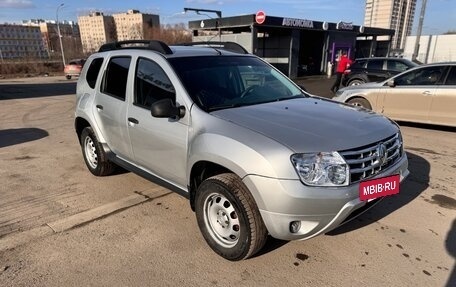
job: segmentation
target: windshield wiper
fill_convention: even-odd
[[[208,112],[212,112],[213,111],[225,109],[234,108],[256,104],[257,103],[235,103],[237,104],[222,105],[210,107],[206,109]]]
[[[282,101],[294,99],[300,98],[304,98],[307,96],[303,94],[298,94],[300,95],[289,96],[291,97],[280,98],[276,100],[278,101]]]

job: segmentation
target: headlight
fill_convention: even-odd
[[[317,153],[313,153],[295,154],[291,156],[291,160],[302,182],[307,185],[316,186],[346,186],[349,182],[349,168],[347,164],[340,154],[336,152],[321,152]]]

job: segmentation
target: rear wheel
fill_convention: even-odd
[[[358,79],[353,79],[355,80],[351,80],[348,84],[350,86],[355,86],[360,85],[365,83],[365,81]]]
[[[350,99],[347,103],[352,104],[352,105],[362,107],[366,109],[372,109],[372,108],[370,104],[366,99],[362,98],[352,98],[354,99]]]
[[[80,142],[84,159],[87,166],[91,173],[97,176],[104,176],[108,175],[112,173],[115,167],[115,165],[108,160],[105,152],[102,146],[98,141],[91,127],[85,127],[81,134]]]
[[[245,259],[250,257],[260,250],[265,244],[267,237],[267,232],[256,204],[250,193],[239,177],[230,173],[225,173],[207,179],[199,186],[195,201],[196,216],[199,227],[206,241],[215,252],[226,259],[234,261]]]

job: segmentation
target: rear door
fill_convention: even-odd
[[[384,80],[385,78],[384,64],[384,60],[382,59],[372,59],[367,62],[366,70],[365,72],[369,80],[369,82],[379,82]]]
[[[434,94],[432,100],[432,102],[429,114],[429,123],[440,124],[445,125],[456,126],[456,66],[450,66],[448,75],[442,79],[442,83],[437,86]]]
[[[97,93],[94,102],[94,115],[101,132],[111,150],[120,157],[126,159],[131,159],[132,153],[129,142],[127,127],[126,114],[127,110],[126,95],[128,78],[131,61],[131,57],[127,56],[112,56],[109,60],[105,69],[100,89]]]

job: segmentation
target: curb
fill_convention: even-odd
[[[136,192],[132,195],[128,196],[117,201],[106,204],[100,206],[50,223],[25,231],[8,235],[4,238],[0,240],[0,252],[15,248],[33,240],[72,229],[106,217],[143,203],[167,196],[174,193],[162,187],[158,187],[144,192]]]

